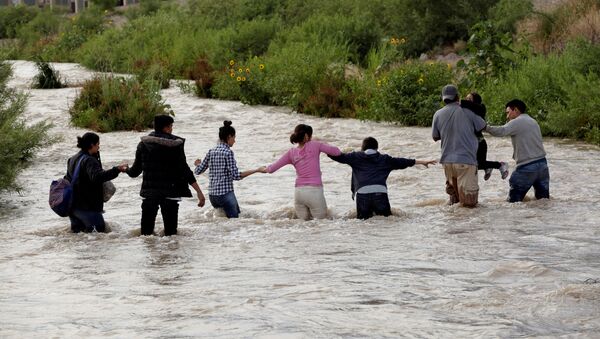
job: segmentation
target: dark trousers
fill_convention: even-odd
[[[490,168],[494,169],[498,169],[501,167],[501,163],[496,161],[487,161],[487,149],[488,151],[487,143],[485,139],[482,139],[479,143],[478,149],[477,151],[478,169],[480,170],[484,170]]]
[[[356,193],[357,219],[366,219],[370,218],[374,215],[391,216],[391,209],[387,193],[368,193],[366,194]]]
[[[96,231],[97,232],[105,232],[105,222],[103,218],[102,212],[90,211],[75,209],[73,209],[69,215],[71,223],[71,229],[73,233],[85,232],[88,233]]]
[[[177,234],[178,212],[179,202],[175,200],[147,198],[143,200],[142,204],[141,235],[152,235],[154,231],[155,221],[159,207],[160,207],[164,225],[164,235],[168,236]]]

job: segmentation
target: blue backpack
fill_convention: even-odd
[[[73,196],[73,185],[76,181],[79,174],[81,162],[86,156],[81,156],[75,168],[71,181],[65,178],[61,178],[52,182],[50,186],[49,197],[49,204],[52,210],[58,215],[62,217],[68,216],[72,208]]]

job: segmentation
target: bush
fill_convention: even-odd
[[[159,86],[154,82],[139,83],[135,78],[128,79],[117,77],[98,77],[85,82],[80,94],[75,100],[73,107],[69,111],[73,125],[101,132],[108,132],[118,130],[143,130],[152,126],[154,116],[160,114],[173,114],[168,105],[164,104],[159,93]]]
[[[409,61],[396,68],[379,76],[366,78],[367,85],[358,86],[362,91],[358,102],[365,106],[359,108],[357,114],[359,118],[372,120],[397,122],[403,125],[411,125],[430,126],[434,112],[441,107],[440,93],[443,86],[452,82],[452,72],[449,65],[431,62],[425,63]]]
[[[539,122],[543,134],[555,136],[576,138],[598,143],[598,130],[600,126],[600,98],[596,93],[600,85],[600,70],[596,59],[600,52],[600,46],[582,41],[568,44],[563,54],[554,53],[547,56],[536,56],[524,62],[514,69],[509,71],[500,79],[490,79],[481,91],[489,109],[488,119],[492,122],[497,124],[504,123],[504,104],[510,100],[516,98],[523,100],[528,106],[528,113]]]
[[[17,6],[6,6],[0,7],[0,39],[9,39],[16,38],[18,30],[24,25],[34,19],[39,11],[38,8],[21,5]]]
[[[34,81],[32,87],[38,89],[49,89],[62,88],[67,86],[63,83],[60,77],[59,72],[54,69],[48,62],[41,60],[36,61],[36,66],[38,69],[38,74],[34,77]]]
[[[17,92],[6,87],[6,83],[11,74],[10,66],[4,62],[0,62],[0,134],[3,136],[0,139],[0,191],[11,190],[19,190],[20,188],[16,181],[19,172],[28,165],[36,150],[53,142],[53,139],[49,138],[47,132],[50,127],[46,122],[42,122],[29,126],[25,122],[22,116],[25,109],[27,99],[26,95]]]

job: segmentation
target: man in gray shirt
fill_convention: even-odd
[[[550,177],[544,150],[540,128],[537,122],[526,113],[526,106],[524,102],[518,99],[513,99],[505,105],[507,118],[510,121],[503,126],[487,126],[486,131],[492,135],[500,137],[505,136],[511,136],[513,148],[513,158],[516,162],[516,170],[513,172],[509,181],[510,186],[508,202],[518,202],[523,200],[529,189],[533,186],[536,199],[549,198],[549,185]]]
[[[443,166],[446,178],[446,191],[450,198],[450,204],[459,203],[467,207],[475,207],[478,201],[477,153],[478,145],[478,139],[475,133],[484,129],[487,124],[484,120],[471,111],[460,106],[458,89],[453,85],[446,85],[442,91],[442,98],[446,105],[434,114],[432,126],[432,136],[435,141],[441,140],[441,155],[440,162]]]

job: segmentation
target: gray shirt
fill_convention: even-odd
[[[486,122],[481,118],[468,109],[462,108],[458,102],[448,104],[439,110],[434,114],[432,126],[432,136],[434,140],[441,140],[441,154],[440,163],[452,163],[473,165],[477,165],[477,159],[478,139],[474,132],[480,131],[486,126]]]
[[[544,158],[546,155],[543,145],[541,132],[538,123],[527,114],[520,114],[518,117],[510,121],[503,126],[487,126],[486,131],[492,135],[500,137],[510,135],[513,147],[513,158],[516,162],[517,166],[522,165]]]

